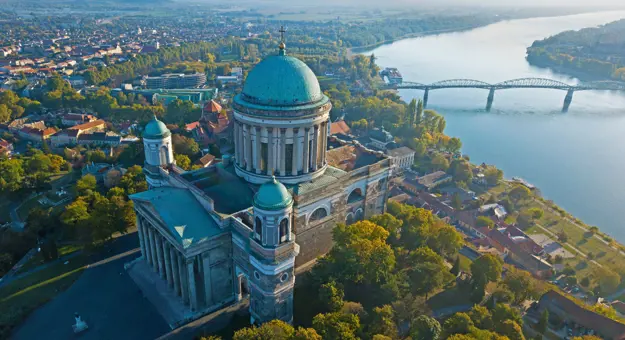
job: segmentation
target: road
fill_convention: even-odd
[[[90,328],[80,335],[80,339],[154,339],[170,331],[169,327],[153,306],[143,295],[132,279],[127,274],[124,268],[124,264],[135,259],[140,253],[137,247],[139,243],[136,231],[115,239],[102,251],[92,257],[92,262],[84,272],[71,287],[35,311],[19,326],[15,330],[11,338],[17,340],[36,339],[44,335],[48,339],[70,339],[75,338],[72,328],[74,312],[78,312]]]

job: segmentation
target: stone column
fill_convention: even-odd
[[[194,258],[186,262],[187,271],[188,275],[189,297],[189,302],[190,306],[193,311],[197,310],[198,304],[197,298],[196,285],[194,271]]]
[[[163,256],[163,248],[161,236],[157,231],[155,234],[155,239],[158,266],[158,272],[162,278],[165,278],[164,257]]]
[[[154,271],[157,272],[158,270],[158,263],[156,251],[156,246],[155,233],[154,229],[151,226],[148,231],[149,238],[150,240],[150,244],[151,264]]]
[[[189,297],[188,276],[187,269],[185,260],[183,255],[179,253],[178,260],[178,265],[180,277],[181,287],[181,295],[184,303],[187,304],[189,303]]]
[[[234,151],[234,160],[235,164],[239,164],[240,153],[239,152],[238,147],[239,143],[238,142],[239,130],[239,126],[237,122],[235,121],[234,123],[233,140],[235,144]]]
[[[265,129],[267,129],[268,143],[268,158],[266,162],[267,166],[267,170],[266,171],[267,175],[271,175],[270,176],[274,174],[275,155],[274,148],[274,129],[273,127],[269,127]]]
[[[180,276],[178,264],[178,261],[175,248],[174,247],[170,247],[170,261],[172,269],[172,273],[173,289],[175,293],[177,296],[181,296],[180,287]]]
[[[291,171],[293,176],[297,176],[298,175],[299,159],[299,129],[297,128],[293,128],[293,142],[292,163],[292,167]]]
[[[238,123],[239,127],[239,133],[237,141],[237,146],[239,154],[239,166],[242,167],[244,166],[245,162],[244,136],[243,125],[240,123]]]
[[[303,148],[303,172],[304,174],[308,174],[310,169],[310,157],[309,153],[310,137],[310,127],[309,129],[308,127],[304,129]]]
[[[213,301],[211,284],[212,284],[211,280],[211,276],[210,259],[208,255],[202,258],[203,269],[204,279],[204,286],[206,306],[210,306],[216,302]]]
[[[164,237],[163,240],[163,249],[166,278],[169,288],[173,287],[173,278],[172,267],[170,259],[170,252],[169,250],[170,246],[168,242]]]
[[[315,125],[314,128],[313,132],[312,153],[312,171],[314,172],[317,170],[318,166],[318,159],[319,139],[319,125]]]
[[[255,127],[255,160],[256,158],[255,170],[256,174],[260,174],[261,172],[261,131],[260,127]]]
[[[328,132],[328,121],[326,121],[323,126],[323,131],[322,148],[321,153],[322,151],[321,157],[322,155],[322,167],[326,165],[327,162],[326,157],[327,150]]]
[[[280,160],[280,164],[279,168],[280,172],[280,176],[285,176],[286,174],[285,166],[286,164],[286,129],[282,128],[278,131],[280,131],[280,145],[279,149],[280,157],[279,155]]]
[[[148,230],[149,226],[144,222],[142,217],[138,217],[141,224],[141,233],[144,240],[145,254],[145,259],[148,264],[151,265],[151,248]]]
[[[139,238],[140,243],[140,247],[143,258],[146,259],[147,257],[145,246],[144,237],[142,232],[143,230],[141,223],[141,220],[140,215],[136,215],[137,234]]]
[[[245,133],[243,137],[244,141],[244,146],[246,169],[246,171],[250,172],[252,168],[251,146],[251,129],[250,125],[245,125]]]

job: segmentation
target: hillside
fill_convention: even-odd
[[[542,40],[535,41],[527,50],[527,59],[530,64],[537,66],[554,68],[560,71],[572,73],[594,79],[605,80],[609,79],[618,80],[625,80],[625,18],[599,27],[586,28],[576,31],[566,31]]]

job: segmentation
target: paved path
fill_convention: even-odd
[[[171,330],[149,301],[143,297],[142,293],[124,269],[124,264],[136,258],[140,254],[136,248],[139,243],[136,232],[115,239],[107,248],[93,257],[93,262],[71,287],[46,304],[35,311],[13,332],[12,339],[19,340],[37,339],[43,336],[47,339],[71,339],[76,337],[71,327],[74,322],[73,315],[77,311],[87,323],[90,329],[79,335],[81,339],[154,339]]]
[[[536,226],[543,231],[552,237],[554,237],[557,241],[558,237],[555,234],[546,228],[541,225],[537,223],[535,223]],[[587,255],[583,252],[569,243],[564,243],[576,252],[585,259],[587,258]],[[600,267],[604,266],[594,260],[590,260],[590,262]]]

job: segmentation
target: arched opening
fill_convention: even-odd
[[[348,213],[346,217],[346,225],[350,225],[354,223],[354,215],[352,213]]]
[[[280,221],[279,229],[280,235],[280,243],[286,242],[288,238],[288,218],[285,218]]]
[[[261,243],[262,241],[262,222],[260,218],[256,216],[255,221],[255,236]]]
[[[347,202],[348,204],[356,202],[361,200],[364,198],[362,192],[360,188],[356,188],[349,194]]]
[[[354,216],[355,217],[355,221],[359,221],[363,219],[364,217],[364,213],[363,209],[357,209]]]
[[[320,220],[328,216],[328,214],[325,208],[321,207],[321,208],[316,209],[311,215],[309,219],[309,223],[312,222]]]
[[[160,150],[160,164],[169,164],[170,162],[170,160],[168,158],[168,150],[166,146],[162,146]]]

